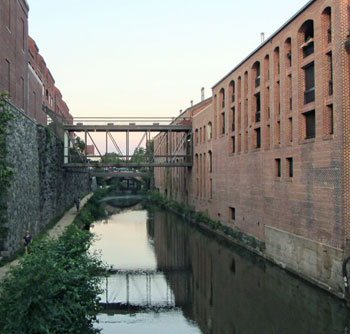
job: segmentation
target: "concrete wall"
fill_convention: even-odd
[[[8,151],[6,159],[12,166],[14,172],[7,202],[7,235],[1,235],[1,241],[0,258],[11,255],[23,245],[22,239],[27,229],[34,235],[42,231],[49,222],[65,210],[72,202],[74,197],[86,194],[90,189],[90,178],[84,171],[70,172],[62,168],[63,160],[63,143],[43,127],[39,126],[15,107],[11,107],[16,118],[11,127],[10,132],[6,139]]]

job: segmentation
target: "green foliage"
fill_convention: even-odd
[[[83,140],[78,136],[74,139],[74,144],[78,151],[83,154],[85,152],[85,148],[86,146]]]
[[[105,187],[101,189],[97,189],[84,206],[76,217],[74,222],[80,226],[89,225],[94,221],[102,218],[106,216],[105,209],[105,203],[100,201],[106,196],[108,191]]]
[[[104,163],[122,163],[123,161],[119,156],[117,153],[113,152],[109,153],[107,153],[102,157],[101,162]]]
[[[32,246],[30,255],[24,257],[18,266],[14,267],[0,284],[1,295],[0,302],[0,333],[5,334],[14,333],[18,334],[65,333],[97,333],[100,331],[93,328],[93,324],[96,319],[98,309],[97,305],[99,301],[98,296],[101,292],[99,285],[101,274],[106,270],[98,257],[87,252],[94,236],[89,232],[81,231],[76,225],[71,225],[66,230],[62,237],[56,240],[48,239],[44,240],[39,244]]]

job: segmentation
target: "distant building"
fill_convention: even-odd
[[[198,105],[187,109],[182,115],[192,117],[194,155],[192,169],[172,168],[167,171],[155,167],[155,184],[159,191],[167,196],[194,206],[198,210],[207,211],[211,218],[253,237],[265,247],[262,255],[278,264],[339,296],[343,295],[342,263],[350,254],[350,152],[350,99],[349,92],[350,34],[349,1],[333,0],[312,0],[228,74],[213,86],[211,103],[197,113],[193,112]],[[158,135],[155,140],[155,150],[159,145],[164,148],[167,142]],[[175,147],[177,138],[174,134],[170,147]]]
[[[86,148],[87,152],[87,156],[94,156],[95,154],[94,145],[87,145]]]

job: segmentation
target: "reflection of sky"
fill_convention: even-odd
[[[108,218],[108,222],[106,225],[103,221],[95,223],[91,231],[97,235],[98,239],[93,245],[92,250],[101,250],[103,255],[103,259],[108,265],[112,265],[116,268],[121,269],[156,269],[157,266],[153,248],[148,240],[147,233],[147,211],[130,211],[114,215]]]
[[[95,223],[91,231],[97,235],[98,239],[94,244],[91,250],[101,251],[103,260],[109,265],[113,265],[116,269],[133,270],[141,269],[148,272],[156,271],[157,265],[153,247],[148,239],[147,228],[147,211],[127,211],[110,217],[107,224],[102,221]],[[184,317],[180,308],[159,312],[142,312],[131,314],[119,314],[117,311],[114,315],[98,314],[99,323],[94,326],[102,329],[102,334],[117,333],[144,333],[148,334],[165,333],[201,333],[196,324],[190,321]],[[108,302],[124,303],[128,300],[130,304],[142,306],[173,306],[175,302],[174,296],[163,274],[159,272],[155,274],[143,275],[138,274],[130,275],[127,283],[125,274],[112,274],[108,280]],[[101,301],[106,302],[105,291],[101,296]],[[103,288],[106,282],[102,282]]]
[[[110,316],[104,314],[100,314],[97,319],[101,322],[95,327],[99,328],[103,328],[102,334],[109,334],[120,333],[127,334],[131,333],[154,334],[183,334],[187,333],[192,334],[201,332],[195,324],[185,319],[180,310],[173,310],[168,312],[155,313],[151,312],[147,313],[127,314],[121,314]]]

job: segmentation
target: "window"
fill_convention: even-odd
[[[230,110],[232,110],[232,129],[231,127],[232,132],[235,131],[235,107],[234,107]]]
[[[212,179],[210,179],[209,182],[209,198],[212,199],[213,198],[212,194],[213,196],[213,192]]]
[[[222,132],[220,133],[225,134],[225,112],[222,112],[221,115],[221,130]]]
[[[292,59],[291,44],[291,38],[287,38],[285,42],[285,49],[287,60],[286,62],[287,66],[291,67],[292,63]]]
[[[277,158],[279,159],[275,159],[275,173],[276,177],[280,178],[281,176],[281,159]]]
[[[331,104],[329,105],[327,105],[326,108],[325,113],[326,111],[325,120],[325,134],[333,134],[334,132],[334,122],[333,105]]]
[[[235,82],[232,80],[230,83],[229,88],[230,86],[231,102],[234,103],[235,101]]]
[[[329,74],[328,91],[328,95],[333,95],[333,76],[332,53],[328,53],[327,58],[329,66]]]
[[[255,88],[259,87],[260,85],[260,61],[259,63],[258,61],[254,63],[253,68],[253,73],[255,73]]]
[[[207,133],[207,137],[209,141],[212,139],[212,124],[210,121],[208,124]]]
[[[315,99],[315,87],[314,68],[314,64],[313,62],[304,68],[305,78],[305,83],[304,100],[304,104],[307,104],[314,101]]]
[[[292,159],[291,157],[286,159],[287,161],[287,165],[288,171],[287,169],[287,174],[291,179],[293,176],[293,158]]]
[[[25,94],[24,79],[22,76],[20,79],[20,87],[21,91],[20,102],[20,107],[23,111],[24,110],[24,106]]]
[[[9,93],[11,93],[10,85],[11,79],[10,81],[11,75],[11,68],[10,63],[6,58],[5,60],[5,67],[6,71],[5,82],[4,86]]]
[[[232,136],[231,139],[231,152],[234,153],[235,153],[235,136]]]
[[[306,113],[304,113],[305,123],[305,131],[306,129],[305,137],[306,139],[315,138],[316,131],[315,126],[315,110],[313,110]]]
[[[304,58],[314,53],[314,34],[313,21],[311,20],[307,20],[302,26],[300,30],[300,32],[303,36],[302,43],[301,47],[303,51],[303,56]]]
[[[230,209],[230,212],[231,220],[235,220],[235,208],[233,207],[228,208]]]
[[[25,23],[22,17],[21,19],[21,27],[22,39],[21,37],[22,43],[22,49],[24,52],[25,48],[25,40],[26,42],[25,35]]]
[[[198,130],[197,128],[195,131],[195,143],[198,144],[199,139],[198,136],[199,138]]]
[[[7,0],[8,13],[7,17],[7,21],[6,25],[9,30],[11,31],[11,4],[12,0]]]
[[[221,88],[220,93],[220,100],[222,108],[226,107],[225,106],[225,92],[224,88]]]
[[[261,114],[260,109],[261,111],[261,106],[260,93],[259,93],[255,94],[256,111],[255,116],[255,122],[260,122],[261,118]]]
[[[256,141],[256,148],[260,148],[261,146],[261,132],[260,128],[256,128],[258,129],[255,129]]]
[[[209,171],[211,174],[213,170],[212,166],[213,168],[212,163],[212,152],[210,151],[208,152],[209,156]]]

